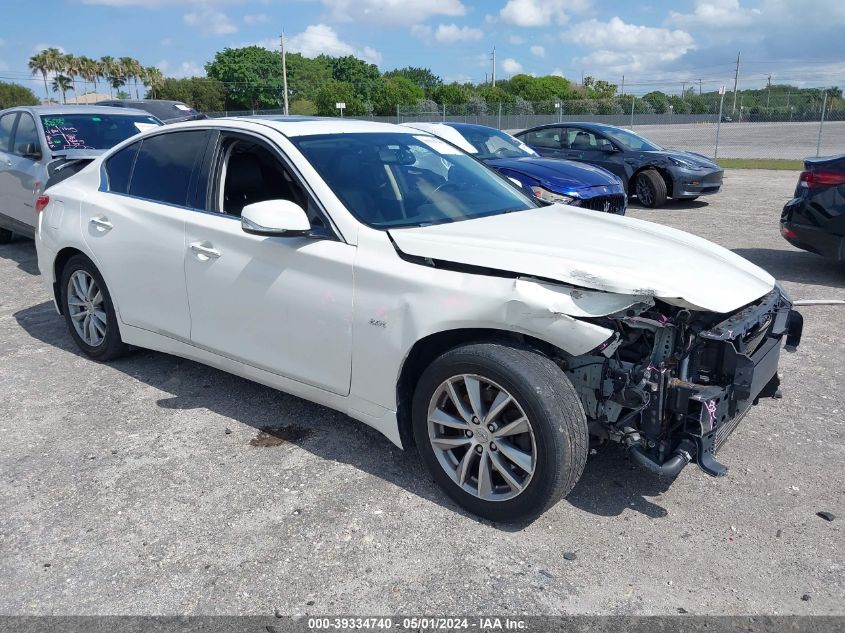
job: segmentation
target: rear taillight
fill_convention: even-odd
[[[799,183],[811,188],[834,186],[845,184],[845,172],[817,171],[806,170],[801,172],[799,179]]]
[[[35,211],[38,213],[42,212],[48,205],[50,201],[49,196],[45,195],[41,195],[37,197],[35,204]]]

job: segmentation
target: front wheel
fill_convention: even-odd
[[[550,359],[534,351],[496,343],[478,343],[458,347],[443,354],[424,371],[417,385],[412,406],[414,436],[422,458],[435,480],[451,498],[470,512],[494,521],[523,521],[535,518],[571,491],[583,472],[588,450],[588,435],[586,418],[576,392],[561,369]]]
[[[639,174],[636,179],[635,186],[636,195],[641,205],[648,208],[655,208],[661,206],[666,202],[667,196],[667,191],[666,184],[661,175],[655,169],[647,169]]]
[[[69,332],[79,348],[88,356],[96,360],[103,361],[111,360],[124,354],[127,349],[120,336],[115,312],[111,297],[101,275],[92,261],[81,253],[70,258],[62,270],[60,281],[62,309]]]

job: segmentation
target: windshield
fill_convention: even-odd
[[[155,117],[131,114],[60,114],[58,115],[41,115],[41,120],[50,150],[54,152],[73,149],[108,149],[137,133],[162,125]]]
[[[632,132],[623,129],[612,127],[598,126],[601,132],[605,134],[628,149],[642,151],[653,151],[662,150],[663,148]]]
[[[480,159],[535,157],[539,156],[536,152],[519,140],[504,132],[490,128],[482,127],[453,127],[475,150],[475,156]]]
[[[303,154],[347,207],[361,222],[376,228],[408,227],[457,221],[535,208],[536,204],[503,178],[455,147],[433,136],[401,133],[357,133],[349,134],[309,136],[292,139]]]

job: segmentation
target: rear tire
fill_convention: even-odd
[[[490,520],[502,522],[527,521],[537,517],[571,491],[582,474],[588,453],[587,422],[579,397],[564,373],[552,360],[536,352],[499,343],[475,343],[452,349],[434,360],[419,379],[412,402],[412,421],[415,440],[423,460],[435,480],[451,498],[468,511]],[[496,404],[507,402],[498,411]]]
[[[60,276],[61,307],[69,332],[81,351],[91,358],[100,361],[108,361],[123,355],[128,349],[121,339],[117,319],[109,292],[101,275],[92,261],[83,254],[76,254],[69,259],[62,270]]]
[[[659,172],[653,169],[649,169],[639,173],[636,179],[635,186],[635,191],[638,199],[641,205],[648,208],[655,208],[661,206],[666,202],[667,196],[667,191],[666,184]]]
[[[6,244],[12,241],[14,234],[10,231],[4,228],[0,228],[0,244]]]

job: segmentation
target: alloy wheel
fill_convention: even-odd
[[[461,374],[445,380],[433,393],[428,410],[428,435],[431,446],[439,464],[454,482],[466,492],[484,501],[504,501],[514,498],[526,489],[535,471],[537,452],[534,430],[528,417],[519,403],[508,391],[488,378],[473,374]]]
[[[108,323],[108,317],[105,309],[103,293],[92,276],[84,270],[77,270],[69,278],[67,290],[67,309],[76,333],[89,347],[99,347],[105,339]]]
[[[649,206],[652,203],[653,199],[652,191],[650,185],[642,175],[637,180],[636,188],[637,192],[637,196],[641,204],[645,206]]]

